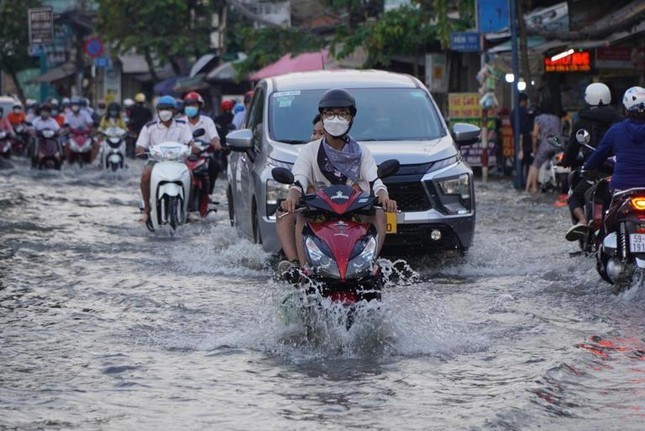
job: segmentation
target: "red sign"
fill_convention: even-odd
[[[579,52],[575,52],[570,55],[566,56],[555,61],[551,61],[551,57],[545,57],[544,62],[544,66],[545,72],[585,72],[590,71],[591,67],[589,51],[581,51]]]
[[[99,38],[95,37],[91,37],[86,39],[84,43],[84,50],[87,55],[92,58],[97,58],[102,56],[104,52],[104,47],[102,42]]]

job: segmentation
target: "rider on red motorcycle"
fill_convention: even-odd
[[[307,192],[338,184],[350,185],[357,190],[370,193],[370,182],[373,182],[373,190],[383,208],[387,211],[397,211],[396,201],[389,199],[387,188],[377,176],[376,162],[368,148],[358,143],[348,134],[357,111],[354,97],[345,89],[329,89],[321,98],[318,109],[323,121],[324,137],[313,141],[303,147],[292,169],[295,179]],[[306,220],[299,214],[293,214],[301,196],[301,190],[293,185],[289,191],[279,210],[281,214],[277,218],[277,234],[288,262],[280,262],[279,271],[283,274],[288,273],[297,262],[303,269],[307,263],[302,242],[302,230]],[[377,256],[384,242],[386,230],[386,219],[384,211],[378,211],[375,216],[369,217],[364,221],[374,224],[378,233]]]
[[[94,122],[90,115],[85,110],[81,110],[81,100],[77,97],[72,97],[70,104],[71,111],[65,115],[65,124],[67,128],[71,129],[71,134],[81,134],[79,133],[89,134],[94,126]],[[90,163],[94,161],[99,149],[99,145],[97,141],[93,139],[90,159]],[[72,154],[68,142],[65,146],[65,151],[67,159],[70,164],[72,163]]]
[[[210,117],[200,114],[200,110],[204,108],[204,99],[196,92],[190,92],[184,96],[184,112],[186,116],[187,123],[193,133],[196,129],[204,129],[203,139],[211,144],[209,152],[218,151],[222,149],[218,133],[214,122]],[[213,157],[209,157],[209,188],[208,193],[212,195],[215,182],[220,170],[219,162]]]

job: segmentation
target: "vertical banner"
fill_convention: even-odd
[[[448,89],[448,77],[446,54],[426,54],[425,59],[425,81],[427,87],[431,92],[446,93]]]
[[[104,69],[103,98],[106,104],[115,101],[120,103],[121,99],[121,73],[119,69],[111,68]]]

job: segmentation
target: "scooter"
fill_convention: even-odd
[[[76,161],[81,166],[91,163],[91,152],[94,141],[89,130],[70,129],[68,144],[69,154],[69,162],[71,166]]]
[[[150,185],[150,219],[151,223],[147,225],[148,229],[154,233],[160,226],[168,224],[174,232],[178,226],[186,222],[188,211],[188,202],[190,194],[191,180],[190,172],[184,161],[191,153],[190,147],[177,142],[165,142],[150,148],[149,154],[150,159],[157,162],[152,169]]]
[[[8,159],[11,157],[12,151],[11,139],[8,133],[4,130],[0,130],[0,154],[3,158]]]
[[[380,267],[376,261],[378,238],[376,229],[372,224],[361,222],[360,215],[371,216],[381,210],[374,195],[366,195],[346,185],[332,185],[313,194],[305,194],[300,183],[294,184],[300,187],[302,199],[296,210],[307,219],[303,231],[303,245],[306,253],[307,265],[303,278],[315,281],[308,288],[335,303],[345,306],[351,316],[355,304],[363,300],[367,301],[380,300],[383,281]],[[293,174],[287,168],[277,167],[272,170],[273,179],[283,184],[294,185]],[[378,169],[378,177],[383,178],[395,174],[399,168],[399,161],[389,160],[382,163]],[[350,327],[353,319],[348,316],[347,323]]]
[[[103,139],[101,147],[101,165],[104,169],[108,169],[114,172],[120,168],[122,169],[126,167],[125,161],[126,149],[126,143],[125,139],[127,132],[123,129],[115,126],[107,128],[101,132]]]
[[[50,168],[60,170],[64,159],[63,152],[56,132],[51,129],[47,128],[37,132],[37,137],[34,152],[34,158],[32,161],[32,166],[39,168],[37,169]]]
[[[21,123],[14,126],[15,137],[13,138],[12,145],[12,153],[18,156],[22,156],[26,154],[29,147],[29,143],[31,139],[31,135],[30,135],[28,130],[28,126],[31,126],[31,123]]]
[[[568,177],[571,170],[562,166],[561,163],[564,156],[564,152],[562,148],[560,148],[540,166],[538,173],[538,182],[542,192],[554,191],[558,191],[563,194],[566,194],[569,187],[568,184]],[[547,139],[549,140],[560,139],[554,136]]]
[[[604,237],[597,255],[597,270],[601,278],[613,285],[612,290],[616,294],[635,284],[641,285],[645,279],[645,188],[632,188],[614,193],[604,219],[604,228],[607,233]]]
[[[190,155],[185,162],[192,173],[192,178],[189,207],[189,211],[195,211],[199,212],[201,218],[205,218],[210,212],[216,212],[215,203],[210,201],[209,192],[210,187],[209,168],[210,157],[213,157],[212,153],[209,153],[210,143],[205,141],[196,139],[194,142],[202,149],[199,155]]]

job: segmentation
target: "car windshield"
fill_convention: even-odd
[[[349,134],[358,141],[426,140],[437,139],[445,134],[439,115],[426,92],[420,89],[398,88],[393,89],[383,88],[374,88],[370,89],[354,89],[350,90],[356,100],[357,114]],[[283,142],[296,143],[309,142],[313,126],[312,121],[318,112],[317,107],[324,90],[310,90],[306,91],[288,91],[276,92],[271,95],[269,112],[270,120],[270,135],[272,139]]]

